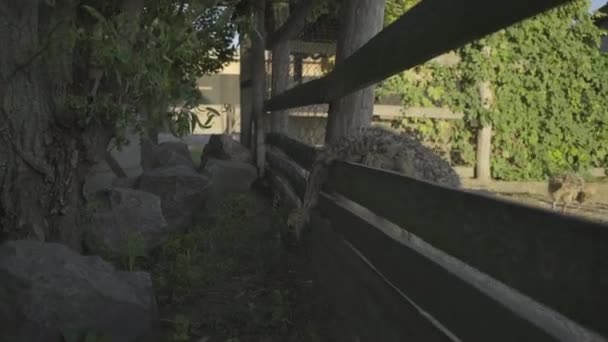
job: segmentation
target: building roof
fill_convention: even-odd
[[[595,11],[595,13],[600,13],[605,15],[595,19],[595,22],[597,26],[608,29],[608,3],[606,3],[606,4]]]

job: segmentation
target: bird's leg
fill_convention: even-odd
[[[555,210],[556,208],[556,201],[552,201],[552,210]]]
[[[565,201],[562,209],[562,213],[565,213],[567,205],[567,201],[566,203]]]

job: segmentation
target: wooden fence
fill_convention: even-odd
[[[305,239],[320,285],[351,324],[345,334],[363,341],[603,341],[608,334],[608,227],[463,190],[444,187],[394,173],[345,162],[335,162],[330,166],[329,175]],[[254,97],[252,108],[255,136],[258,165],[292,207],[300,205],[307,175],[316,154],[315,149],[279,133],[266,133],[262,121],[267,112],[332,101],[521,20],[568,2],[564,0],[516,0],[495,2],[482,0],[425,0],[378,34],[326,76],[285,91],[262,104]],[[264,87],[262,51],[289,37],[313,1],[303,0],[300,8],[266,43],[260,34],[252,39],[252,92],[259,94]],[[264,22],[263,0],[258,0],[256,20]]]
[[[306,241],[319,281],[332,300],[348,317],[355,334],[363,341],[446,340],[491,341],[602,341],[601,334],[608,334],[607,296],[608,284],[608,227],[594,223],[462,190],[453,189],[413,179],[394,173],[345,162],[332,164],[318,207],[326,222],[316,216],[308,228],[311,232]],[[268,178],[292,207],[299,206],[305,188],[306,176],[315,154],[315,149],[280,134],[271,133],[267,137]]]

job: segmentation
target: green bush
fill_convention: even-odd
[[[430,143],[444,145],[448,133],[452,160],[463,165],[473,165],[476,161],[474,152],[476,131],[484,121],[492,123],[494,132],[492,144],[492,176],[497,179],[510,180],[544,179],[548,174],[565,170],[583,171],[591,167],[606,167],[608,148],[608,57],[599,50],[600,37],[603,33],[593,22],[588,0],[578,0],[522,22],[456,50],[461,62],[453,67],[430,62],[386,80],[378,89],[379,94],[400,94],[405,107],[424,106],[444,106],[466,114],[462,122],[405,119],[395,124],[417,130]],[[482,107],[476,86],[479,81],[491,81],[497,101],[490,111]],[[399,6],[404,0],[387,1],[387,12]]]

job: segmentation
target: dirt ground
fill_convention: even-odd
[[[572,203],[566,208],[566,214],[603,223],[608,225],[608,203],[602,199],[596,199],[584,204]],[[535,193],[515,193],[493,192],[497,197],[532,206],[547,209],[551,209],[552,204],[551,199],[548,195],[546,195]],[[561,205],[557,204],[556,211],[561,211]]]
[[[333,341],[327,337],[336,329],[332,320],[331,309],[317,289],[304,251],[284,245],[277,234],[278,225],[283,223],[278,217],[281,209],[276,207],[266,192],[256,189],[246,194],[236,196],[221,206],[216,216],[208,219],[203,218],[198,226],[166,243],[164,250],[155,259],[151,268],[153,277],[157,282],[157,294],[163,326],[163,341],[172,342],[237,342],[298,342]]]

